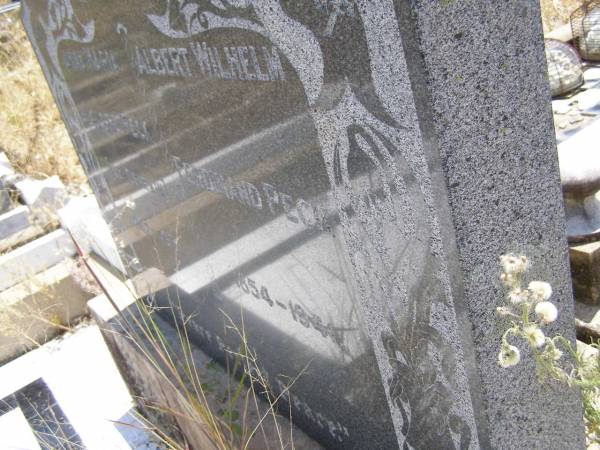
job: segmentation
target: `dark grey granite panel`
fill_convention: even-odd
[[[211,0],[128,0],[97,2],[70,0],[28,1],[23,6],[23,20],[69,130],[131,275],[157,268],[169,286],[150,296],[159,306],[174,305],[189,325],[193,338],[217,359],[224,361],[228,350],[239,347],[239,336],[228,328],[224,313],[245,332],[275,393],[300,373],[291,394],[283,397],[282,408],[291,407],[295,423],[330,448],[489,448],[491,427],[495,446],[503,447],[496,430],[501,426],[518,429],[511,438],[556,425],[515,401],[501,407],[496,400],[506,393],[490,384],[491,357],[498,335],[481,333],[491,318],[492,304],[475,303],[473,277],[486,289],[493,284],[492,263],[507,246],[481,247],[507,238],[504,229],[487,227],[494,192],[457,191],[460,182],[486,187],[487,176],[516,169],[514,165],[496,162],[480,172],[450,159],[464,151],[446,125],[465,118],[457,137],[513,148],[523,136],[508,127],[489,127],[477,93],[477,80],[491,82],[476,50],[492,62],[494,47],[467,45],[463,60],[443,50],[451,44],[449,25],[471,20],[463,2],[343,1]],[[510,105],[505,85],[489,93],[490,106],[498,103],[523,130],[545,99],[534,94],[548,88],[538,72],[528,74],[544,53],[532,43],[532,60],[519,54],[505,56],[514,76],[531,88],[528,101]],[[569,423],[562,442],[576,442],[581,430],[575,396],[528,389],[534,406],[567,399]],[[531,186],[557,194],[555,162],[544,173],[538,164],[521,174]],[[498,181],[498,208],[515,208],[513,173]],[[516,244],[525,243],[534,228],[542,236],[541,224],[522,221],[509,235]],[[506,15],[522,27],[536,8],[511,5]],[[551,157],[551,129],[541,126],[537,139],[544,162]],[[561,218],[553,221],[544,242],[561,242]],[[510,373],[519,392],[536,381],[516,371]],[[483,272],[468,259],[476,248],[489,264]],[[547,266],[566,264],[555,244]],[[486,43],[504,39],[478,27]],[[498,28],[490,8],[482,23]],[[484,214],[482,229],[464,225]],[[456,97],[454,77],[468,83]],[[539,215],[541,205],[527,201],[525,207]],[[487,298],[493,304],[501,294],[492,291]],[[523,409],[526,418],[520,421],[512,412]],[[461,62],[459,73],[443,74]],[[481,206],[481,211],[464,206],[465,202]],[[446,21],[443,11],[456,11]]]

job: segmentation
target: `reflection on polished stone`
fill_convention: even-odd
[[[239,334],[227,327],[229,319],[244,332],[274,393],[284,393],[280,406],[292,414],[294,421],[327,448],[478,448],[490,442],[477,370],[485,365],[476,360],[469,323],[464,322],[458,258],[444,170],[423,107],[424,93],[412,88],[423,61],[411,48],[417,44],[399,1],[216,1],[126,0],[103,2],[60,0],[46,3],[26,0],[22,18],[99,203],[121,251],[122,262],[132,276],[151,269],[166,281],[149,298],[160,306],[181,306],[193,340],[222,363],[240,344]],[[284,392],[287,383],[300,375],[289,394]]]
[[[420,134],[404,55],[384,42],[398,38],[391,6],[341,7],[334,13],[315,2],[311,6],[248,1],[238,8],[220,2],[152,2],[112,2],[110,8],[63,0],[58,14],[42,4],[24,8],[24,20],[100,204],[122,250],[122,259],[131,274],[157,268],[169,281],[169,286],[152,294],[161,305],[182,304],[193,338],[220,361],[240,344],[238,335],[225,329],[226,315],[244,330],[274,391],[282,391],[287,381],[302,373],[285,402],[292,405],[294,420],[327,446],[349,448],[395,448],[402,439],[413,446],[477,446],[478,438],[464,360],[455,356],[463,353],[433,201],[438,180],[432,180]],[[391,13],[390,30],[378,30],[381,13]]]

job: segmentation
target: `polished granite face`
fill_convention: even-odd
[[[170,305],[186,319],[192,338],[218,360],[224,361],[229,349],[238,350],[242,329],[258,358],[258,368],[278,394],[294,380],[291,395],[283,393],[282,411],[291,409],[293,420],[328,448],[478,448],[481,439],[476,422],[472,354],[468,327],[460,323],[449,253],[453,245],[447,215],[448,202],[436,154],[424,147],[393,3],[383,0],[371,2],[244,0],[137,1],[29,0],[23,5],[23,20],[85,169],[131,275],[157,271],[163,281],[150,300],[161,306]]]

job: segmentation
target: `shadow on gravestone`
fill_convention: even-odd
[[[24,1],[23,21],[92,186],[131,276],[148,269],[160,270],[172,285],[151,297],[162,306],[183,308],[193,340],[220,361],[240,343],[233,332],[226,333],[224,311],[244,330],[274,391],[307,367],[281,405],[291,408],[295,422],[326,447],[339,448],[517,448],[521,447],[574,448],[583,446],[580,402],[575,393],[536,386],[532,367],[518,374],[502,372],[496,365],[498,334],[493,327],[493,311],[500,294],[494,285],[498,255],[531,247],[533,261],[542,260],[562,301],[562,332],[572,339],[572,299],[568,284],[564,228],[538,5],[514,2],[503,11],[492,1],[411,3],[407,1],[291,2],[277,0],[112,2],[108,6],[73,0],[59,0],[46,4]],[[506,93],[517,86],[530,100],[517,103]]]

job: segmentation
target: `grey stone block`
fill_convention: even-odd
[[[87,301],[93,296],[88,292],[84,291],[73,276],[71,267],[74,263],[70,260],[66,259],[34,275],[11,287],[0,292],[0,315],[3,321],[3,325],[0,329],[0,365],[34,347],[36,342],[41,344],[51,339],[75,323],[76,320],[87,312]]]
[[[14,175],[14,170],[8,158],[4,152],[0,152],[0,180],[8,176]]]
[[[574,245],[570,246],[570,258],[574,292],[575,298],[579,302],[598,305],[600,302],[600,242],[593,242],[584,244]]]
[[[91,195],[84,197],[70,197],[64,207],[56,211],[62,226],[65,230],[69,230],[73,238],[83,251],[94,253],[125,274],[125,268],[124,268],[119,255],[118,249],[112,236],[108,225],[103,217],[95,197]]]
[[[15,183],[15,187],[24,203],[30,207],[34,211],[51,212],[63,206],[67,196],[65,188],[58,176],[53,176],[42,180],[38,180],[25,178]]]
[[[64,230],[59,229],[40,238],[26,244],[10,252],[0,256],[0,291],[1,291],[31,277],[47,268],[59,263],[65,258],[75,255],[75,250],[71,238],[66,234]]]
[[[3,188],[0,184],[0,213],[6,212],[10,209],[11,205],[10,194],[8,190]]]
[[[0,240],[7,239],[19,232],[24,230],[30,226],[30,209],[26,206],[19,206],[1,215],[0,216]]]

